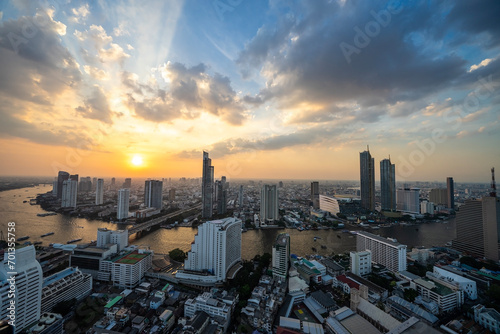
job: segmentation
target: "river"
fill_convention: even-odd
[[[89,242],[96,239],[97,229],[103,227],[114,230],[126,228],[126,225],[119,225],[96,220],[90,220],[58,214],[54,216],[38,217],[37,213],[46,213],[37,205],[30,205],[29,200],[37,195],[51,190],[51,185],[41,186],[36,187],[19,189],[0,192],[0,225],[4,238],[7,239],[7,222],[16,222],[16,238],[30,235],[29,242],[42,241],[44,246],[50,243],[65,243],[69,240],[83,238],[82,242]],[[291,242],[291,252],[300,255],[316,253],[322,255],[329,255],[346,251],[355,250],[355,237],[347,233],[331,230],[316,230],[300,231],[293,229],[271,229],[269,230],[250,230],[242,234],[242,259],[252,259],[256,254],[270,253],[274,241],[279,233],[286,232],[290,234]],[[368,231],[384,236],[396,238],[400,242],[407,245],[409,249],[414,246],[424,246],[443,245],[454,238],[456,234],[454,219],[450,219],[447,223],[428,223],[415,226],[395,226]],[[131,237],[130,243],[140,245],[147,245],[157,253],[167,253],[171,250],[177,248],[188,251],[198,228],[177,227],[169,230],[160,228],[138,239]],[[53,231],[55,234],[42,238],[40,235]],[[314,236],[319,238],[314,242]]]

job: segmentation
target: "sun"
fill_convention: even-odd
[[[143,164],[143,158],[139,155],[134,155],[133,159],[132,157],[131,163],[135,166],[142,166]]]

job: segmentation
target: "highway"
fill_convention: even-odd
[[[196,209],[201,209],[202,204],[201,203],[194,206],[184,209],[176,211],[160,217],[154,219],[135,226],[128,230],[129,236],[136,233],[141,231],[146,230],[156,225],[163,223],[168,219],[187,212]]]

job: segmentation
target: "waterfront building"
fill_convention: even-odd
[[[98,205],[102,205],[104,202],[103,197],[104,199],[104,180],[101,178],[97,179],[96,192],[95,204]]]
[[[279,219],[279,214],[278,190],[276,185],[263,185],[261,191],[260,214],[260,220],[261,224],[272,224]]]
[[[371,157],[369,150],[360,153],[360,172],[361,206],[366,209],[373,211],[375,210],[375,175],[374,158]]]
[[[117,218],[118,220],[127,219],[129,216],[129,207],[130,189],[126,188],[123,188],[118,191],[117,212]]]
[[[111,244],[117,244],[117,251],[119,252],[128,246],[128,230],[110,230],[106,228],[98,228],[97,235],[97,247],[104,248]]]
[[[162,209],[163,200],[162,196],[163,186],[163,182],[158,180],[145,180],[144,201],[144,205],[149,208]]]
[[[371,266],[372,258],[370,249],[364,251],[350,252],[351,268],[351,272],[356,275],[361,276],[365,276],[371,272]]]
[[[435,205],[446,205],[447,207],[448,203],[447,194],[448,194],[447,189],[443,188],[434,188],[433,190],[432,188],[429,194],[429,201],[435,203]]]
[[[282,233],[277,236],[276,241],[272,249],[272,263],[273,277],[279,277],[283,279],[286,279],[288,271],[290,254],[290,235],[286,233]]]
[[[203,152],[203,158],[202,181],[202,218],[211,218],[213,211],[213,198],[214,176],[214,168],[211,164],[211,160],[208,152]]]
[[[384,211],[396,211],[396,192],[395,169],[395,165],[391,163],[390,157],[389,159],[385,159],[380,162],[380,171],[381,193],[381,209]]]
[[[451,209],[454,209],[454,182],[452,177],[447,177],[447,207]]]
[[[397,189],[397,209],[403,212],[413,214],[420,214],[420,204],[419,200],[420,194],[420,188],[405,188],[403,189]]]
[[[420,212],[421,214],[425,214],[434,215],[434,203],[432,202],[426,201],[422,201],[420,204]]]
[[[339,203],[338,202],[335,198],[323,195],[319,195],[319,209],[330,213],[331,214],[336,216],[340,211]]]
[[[319,209],[320,207],[320,201],[319,186],[319,182],[315,181],[313,182],[311,182],[311,199],[312,205],[314,209]]]
[[[406,252],[407,246],[399,243],[394,239],[386,238],[363,231],[358,231],[356,238],[356,247],[357,251],[363,251],[367,250],[371,251],[373,262],[383,265],[388,269],[394,272],[398,272],[407,269]]]
[[[59,171],[58,173],[57,182],[57,186],[56,195],[58,199],[62,199],[63,189],[63,182],[69,179],[70,174],[64,171]]]
[[[77,198],[78,183],[77,181],[68,179],[68,180],[63,181],[62,192],[62,196],[61,207],[66,208],[76,208]]]

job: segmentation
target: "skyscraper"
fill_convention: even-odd
[[[126,188],[123,188],[118,191],[117,218],[119,220],[128,218],[129,212],[129,205],[130,189]]]
[[[0,266],[0,319],[7,319],[10,312],[11,302],[14,301],[15,326],[16,334],[20,332],[29,325],[40,319],[42,285],[43,281],[43,275],[41,267],[37,260],[34,246],[30,245],[16,249],[15,274],[9,274],[14,271],[9,267],[8,253],[5,253],[3,262]],[[6,280],[14,277],[14,290],[13,297],[9,299],[9,294],[12,293],[11,288],[11,281]]]
[[[420,194],[420,188],[406,188],[402,189],[397,189],[397,209],[404,212],[416,214],[420,214],[420,204],[419,200]]]
[[[176,191],[176,189],[175,188],[171,188],[169,191],[169,201],[175,201]]]
[[[101,178],[100,177],[97,181],[96,188],[96,193],[95,204],[97,205],[101,205],[103,204],[104,186],[104,180]]]
[[[238,198],[239,204],[240,209],[243,205],[243,185],[240,185],[239,190]]]
[[[320,202],[319,195],[319,182],[315,181],[313,182],[311,182],[311,199],[312,205],[314,209],[319,209],[320,207],[320,205],[319,200]]]
[[[69,179],[70,174],[64,171],[60,171],[58,172],[57,183],[57,189],[56,194],[57,198],[62,199],[62,193],[63,183],[64,181]]]
[[[447,189],[441,188],[435,188],[431,190],[429,194],[429,200],[435,204],[438,205],[448,205],[447,200]]]
[[[202,273],[209,273],[215,276],[215,281],[224,281],[229,270],[235,265],[241,262],[241,220],[232,217],[219,220],[210,221],[206,222],[198,227],[198,232],[189,252],[184,266],[186,271],[194,271]]]
[[[63,181],[61,207],[66,208],[64,207],[69,207],[76,208],[78,183],[76,180],[72,180],[68,179],[68,180]]]
[[[212,218],[213,202],[214,175],[214,169],[211,165],[211,161],[208,152],[203,151],[203,159],[202,182],[202,218]]]
[[[116,182],[116,179],[113,177],[111,180],[111,189],[114,190]]]
[[[144,203],[146,207],[153,207],[161,210],[163,202],[162,199],[163,182],[156,180],[147,180],[145,182],[144,199]]]
[[[288,233],[282,233],[277,236],[276,241],[272,249],[272,265],[273,277],[280,277],[284,279],[287,277],[289,263],[290,253],[290,237]]]
[[[126,178],[122,186],[122,188],[129,188],[130,190],[131,186],[131,178]]]
[[[447,177],[447,207],[450,209],[454,209],[454,182],[452,177]]]
[[[369,150],[360,153],[360,177],[361,199],[361,206],[373,212],[375,208],[375,175],[374,158],[371,157]]]
[[[278,220],[279,207],[278,198],[278,190],[276,185],[263,185],[261,192],[260,221],[265,224],[274,222]]]
[[[227,196],[227,191],[225,188],[226,183],[225,182],[225,177],[222,178],[221,181],[217,181],[215,182],[216,186],[216,196],[217,210],[217,214],[225,214],[226,212]]]
[[[391,163],[390,158],[389,159],[385,159],[380,162],[381,192],[381,209],[384,211],[396,211],[396,193],[395,170],[395,165]]]

